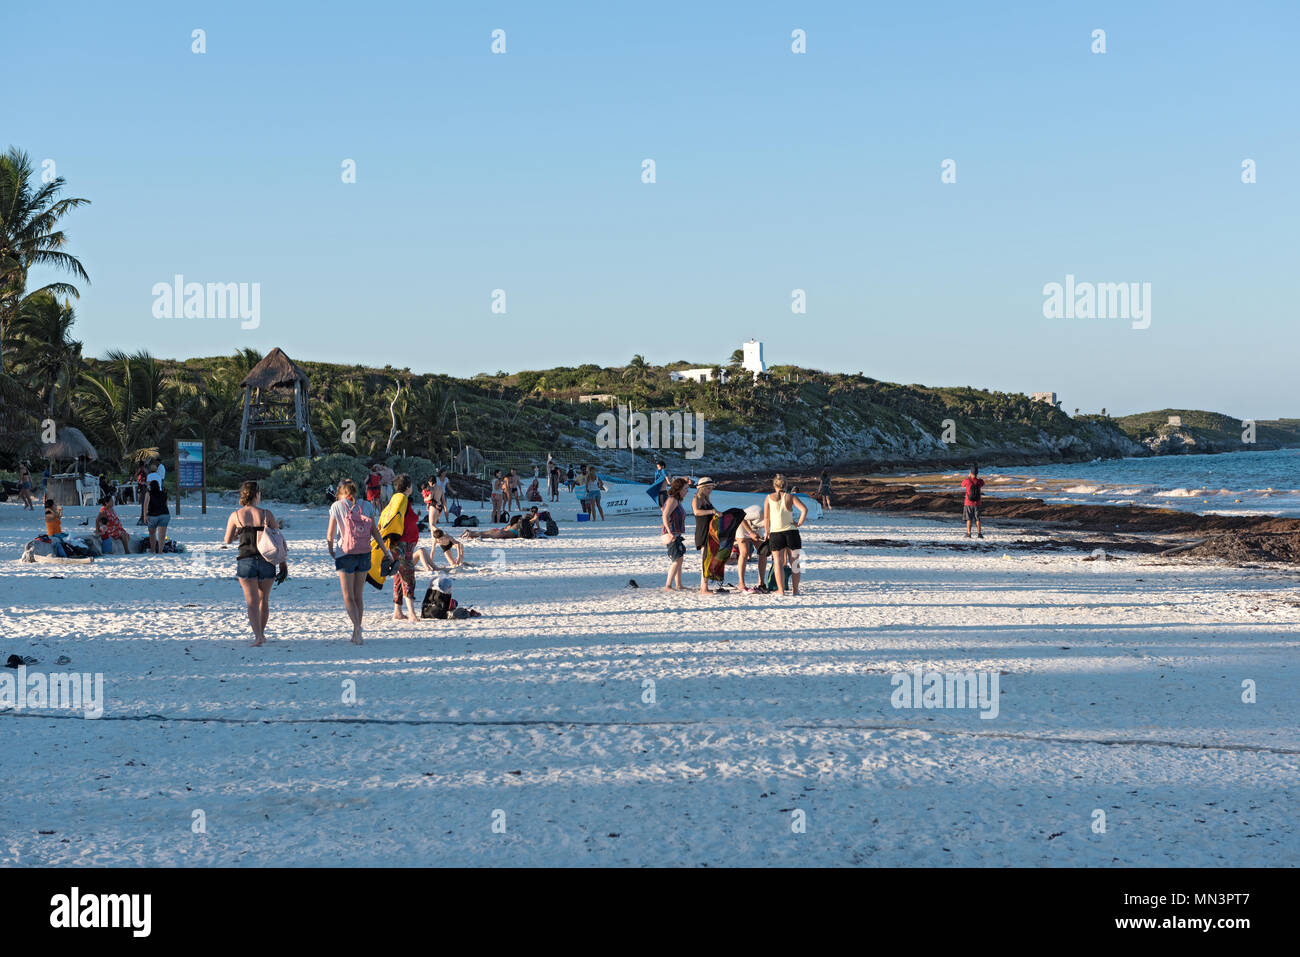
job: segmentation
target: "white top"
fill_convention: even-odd
[[[165,465],[160,462],[157,468],[146,477],[146,483],[156,480],[158,482],[160,489],[163,487],[166,470]]]
[[[347,514],[354,505],[345,498],[336,500],[330,507],[329,513],[335,524],[335,541],[339,541],[341,537],[341,529]],[[368,501],[359,500],[355,503],[363,513],[371,517],[373,522],[375,519],[374,508]],[[370,551],[370,544],[367,540],[366,551]]]

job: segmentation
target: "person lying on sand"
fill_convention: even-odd
[[[469,540],[488,539],[517,539],[522,537],[522,527],[523,516],[516,516],[510,520],[508,525],[499,529],[488,529],[478,532],[468,529],[462,534],[461,538]]]

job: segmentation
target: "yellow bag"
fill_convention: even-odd
[[[400,538],[404,532],[406,511],[409,507],[409,499],[405,493],[395,492],[381,513],[377,526],[380,537],[386,542],[393,537]],[[381,573],[384,556],[383,549],[371,539],[371,567],[366,579],[374,588],[382,588],[387,577]]]

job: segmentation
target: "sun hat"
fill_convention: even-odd
[[[714,484],[712,478],[706,476],[699,479],[696,483],[696,488],[702,488],[706,486],[710,486]]]

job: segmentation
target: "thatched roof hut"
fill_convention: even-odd
[[[256,449],[256,433],[260,431],[293,430],[304,435],[307,455],[320,454],[320,446],[311,430],[308,393],[309,383],[307,375],[277,346],[256,364],[242,382],[244,398],[239,451],[242,462],[252,460]]]
[[[241,383],[243,387],[257,389],[268,389],[282,387],[293,389],[295,382],[300,382],[305,386],[308,382],[307,374],[280,349],[276,347],[271,350],[249,373]]]
[[[52,443],[42,443],[41,456],[55,460],[69,460],[83,457],[92,461],[98,458],[96,450],[83,433],[75,427],[64,427],[57,430],[56,440]]]

